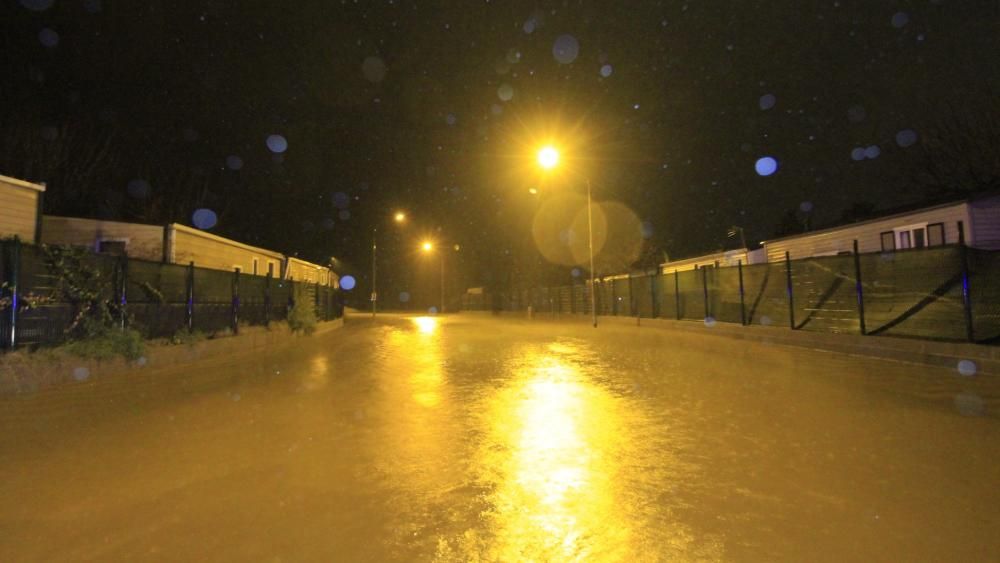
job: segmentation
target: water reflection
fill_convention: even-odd
[[[432,334],[437,330],[438,322],[436,318],[428,316],[420,316],[412,319],[420,332],[427,334]]]
[[[551,348],[526,350],[511,382],[495,396],[489,411],[489,438],[483,451],[480,468],[493,487],[488,514],[495,535],[487,550],[491,558],[500,560],[589,558],[595,556],[614,559],[626,555],[631,531],[636,525],[619,487],[620,460],[630,437],[619,412],[618,400],[586,378],[567,358],[574,350],[559,350]]]

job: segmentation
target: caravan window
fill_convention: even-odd
[[[98,253],[115,255],[120,256],[126,254],[127,240],[117,239],[119,240],[99,240],[98,242],[97,249]]]
[[[923,224],[907,226],[894,229],[896,236],[896,248],[900,249],[921,248],[926,247],[926,223]]]
[[[944,227],[943,223],[936,223],[927,225],[927,246],[940,246],[945,244]]]
[[[254,257],[252,260],[252,274],[256,276],[257,274],[258,276],[258,258]]]
[[[890,251],[894,251],[896,247],[895,240],[895,235],[892,231],[889,231],[881,233],[881,250],[884,252]]]

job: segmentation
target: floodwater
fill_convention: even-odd
[[[384,317],[377,322],[354,317],[339,331],[298,341],[275,351],[194,366],[187,370],[108,378],[0,400],[0,560],[423,561],[994,561],[1000,551],[1000,430],[995,377],[961,377],[954,369],[930,368],[645,328],[499,320],[483,317]]]

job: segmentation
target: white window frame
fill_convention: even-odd
[[[929,224],[926,222],[897,227],[893,229],[896,245],[896,250],[903,250],[915,248],[915,237],[913,232],[919,230],[923,231],[923,237],[924,243],[923,248],[926,248],[928,240],[926,227]],[[902,233],[909,233],[909,238],[908,245],[904,247],[902,244]]]

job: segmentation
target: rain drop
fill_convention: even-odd
[[[448,114],[445,119],[447,125],[451,126],[456,124],[457,120],[456,116],[453,114]]]
[[[214,227],[217,223],[217,216],[215,212],[206,208],[200,208],[195,211],[192,216],[192,223],[198,228],[204,230],[208,230]]]
[[[86,367],[77,367],[72,370],[72,374],[73,378],[77,381],[86,381],[90,376],[90,370]]]
[[[808,201],[805,201],[801,202],[799,207],[801,212],[808,213],[812,211],[814,207],[812,202]]]
[[[957,369],[960,375],[968,377],[974,376],[977,372],[977,364],[973,361],[966,359],[958,362]]]
[[[757,160],[755,164],[755,169],[758,175],[764,177],[772,175],[777,171],[778,165],[777,161],[772,157],[766,156]]]
[[[774,107],[776,103],[776,96],[772,94],[765,94],[759,98],[759,106],[761,110],[768,110]]]
[[[865,149],[862,147],[856,147],[852,149],[851,156],[852,160],[857,161],[864,160],[865,156]]]
[[[340,287],[345,290],[352,290],[356,285],[356,281],[354,277],[350,275],[344,275],[340,280]]]
[[[613,67],[609,64],[604,64],[600,69],[600,73],[602,77],[607,78],[611,76],[613,72]]]
[[[898,146],[905,148],[912,146],[918,141],[918,135],[913,129],[905,129],[897,132],[895,139]]]
[[[351,215],[350,211],[346,209],[342,209],[338,214],[338,216],[341,221],[345,221],[349,220]]]
[[[561,64],[569,64],[575,61],[579,54],[579,43],[573,36],[566,34],[557,37],[554,43],[552,50],[554,58]]]
[[[408,292],[404,291],[399,294],[399,301],[403,303],[405,303],[409,302],[410,298],[410,294]]]
[[[895,28],[899,29],[907,25],[909,21],[909,17],[907,13],[903,12],[897,12],[892,16],[891,21],[891,25]]]
[[[869,159],[874,159],[880,156],[881,152],[880,148],[876,145],[872,145],[864,149],[864,156]]]
[[[226,165],[230,170],[237,171],[243,168],[244,163],[242,158],[235,155],[231,155],[226,158]]]
[[[500,100],[507,102],[512,99],[514,95],[514,91],[512,86],[506,83],[502,83],[496,92]]]
[[[38,33],[38,38],[42,45],[48,48],[53,48],[57,46],[60,40],[59,35],[57,32],[49,28],[44,28]]]
[[[282,135],[274,134],[267,137],[266,144],[269,150],[274,153],[279,154],[284,153],[288,147],[288,142]]]
[[[127,193],[132,197],[136,199],[145,199],[151,194],[151,186],[146,180],[140,179],[133,179],[127,183]]]

